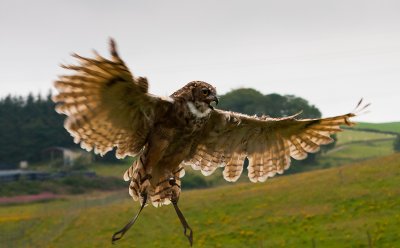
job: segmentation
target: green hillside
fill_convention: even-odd
[[[393,142],[396,136],[387,134],[352,130],[344,130],[346,131],[337,134],[338,141],[334,149],[325,154],[322,154],[318,161],[318,165],[326,168],[365,160],[389,155],[394,153],[393,146]]]
[[[367,123],[361,122],[355,127],[357,128],[368,129],[372,129],[376,130],[381,131],[395,132],[400,133],[400,122],[396,122],[380,123]]]
[[[339,132],[337,135],[337,139],[338,139],[336,146],[338,146],[351,143],[362,143],[374,141],[379,140],[381,141],[386,140],[391,140],[395,138],[395,136],[390,134],[380,133],[375,132],[359,131],[356,129],[351,129],[349,130],[344,130],[343,132]]]
[[[367,247],[370,241],[374,247],[395,247],[400,239],[400,187],[400,153],[355,164],[328,169],[275,178],[259,184],[243,183],[210,189],[186,191],[182,193],[180,205],[194,231],[194,247],[312,247],[313,243],[318,247]],[[0,238],[5,247],[112,247],[110,240],[112,234],[126,223],[137,210],[138,204],[129,199],[127,191],[75,196],[51,202],[30,204],[19,206],[1,206],[0,211]],[[188,242],[182,234],[182,229],[172,207],[168,206],[157,209],[149,206],[144,211],[137,223],[115,247],[188,247]]]

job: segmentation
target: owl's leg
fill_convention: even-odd
[[[191,228],[188,224],[183,214],[179,208],[177,202],[178,204],[179,197],[175,194],[173,192],[171,199],[171,201],[177,214],[182,225],[184,229],[184,235],[188,238],[190,245],[191,247],[193,243],[193,232]],[[179,185],[177,185],[174,178],[171,178],[169,182],[171,185],[179,187]]]
[[[116,241],[122,238],[124,234],[128,231],[135,222],[139,216],[142,210],[146,204],[147,200],[147,193],[143,193],[141,196],[143,197],[143,200],[140,208],[138,212],[130,222],[125,225],[122,229],[117,232],[113,234],[112,238],[112,242],[114,245],[115,241]]]

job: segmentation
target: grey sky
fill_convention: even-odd
[[[69,55],[72,51],[88,56],[93,48],[103,54],[107,52],[108,37],[114,37],[118,44],[121,55],[135,75],[148,77],[152,94],[168,95],[188,82],[194,80],[203,80],[215,85],[220,94],[239,87],[252,87],[264,93],[292,94],[303,97],[320,108],[324,116],[350,112],[361,97],[372,103],[371,112],[357,120],[375,122],[400,121],[400,112],[394,108],[399,105],[400,73],[400,1],[368,0],[324,1],[318,0],[242,1],[222,0],[216,1],[162,0],[158,1],[96,0],[38,0],[34,1],[0,0],[0,98],[10,93],[24,95],[30,92],[47,92],[56,76],[63,71],[57,65],[73,61]]]

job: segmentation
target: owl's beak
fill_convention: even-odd
[[[218,97],[214,95],[211,95],[210,98],[210,103],[213,102],[215,102],[215,105],[218,105],[219,101]]]
[[[210,104],[213,102],[215,102],[215,105],[218,105],[219,99],[218,100],[217,96],[213,95],[210,95],[208,98],[209,102],[209,106],[212,110],[213,109],[215,108]]]
[[[215,106],[218,105],[218,97],[216,95],[212,94],[208,96],[206,101],[208,102],[208,106],[212,109],[214,109],[212,102],[215,102]]]

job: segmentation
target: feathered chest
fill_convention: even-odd
[[[209,119],[212,109],[207,105],[200,102],[184,101],[174,102],[174,105],[169,114],[169,119],[170,127],[174,128],[178,132],[176,133],[182,135],[187,134],[191,134],[202,129]]]
[[[208,107],[209,106],[205,104],[200,102],[192,102],[188,101],[186,104],[187,107],[188,125],[192,127],[193,131],[200,130],[203,126],[208,120],[210,116],[212,109]]]

